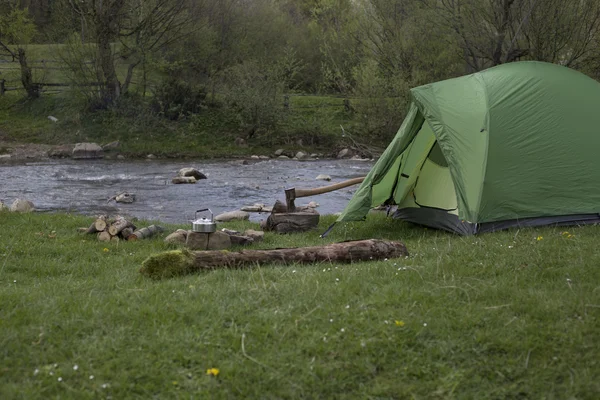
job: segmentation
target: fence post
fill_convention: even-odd
[[[3,96],[5,92],[5,81],[4,79],[0,79],[0,96]]]

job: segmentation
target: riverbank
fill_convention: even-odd
[[[33,100],[26,100],[16,95],[0,96],[0,156],[13,159],[38,159],[55,150],[60,157],[61,146],[72,146],[76,143],[91,142],[101,145],[113,142],[119,142],[118,154],[129,159],[147,158],[149,154],[159,158],[249,158],[253,156],[273,156],[279,148],[291,159],[299,152],[307,154],[317,154],[327,158],[335,158],[344,147],[354,149],[347,155],[371,156],[385,148],[386,142],[376,143],[368,139],[357,140],[351,135],[354,124],[354,114],[344,111],[341,99],[306,96],[292,103],[289,110],[281,114],[280,121],[269,130],[260,129],[256,131],[241,125],[227,110],[220,108],[208,108],[197,114],[172,120],[150,113],[148,108],[129,104],[119,108],[89,112],[82,111],[68,98],[46,96]]]

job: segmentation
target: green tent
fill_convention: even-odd
[[[417,87],[411,90],[412,102],[408,113],[396,136],[367,176],[337,221],[363,220],[371,208],[380,205],[398,205],[394,217],[405,220],[466,235],[519,226],[564,225],[600,222],[600,83],[572,69],[543,62],[516,62],[502,65],[470,75]]]

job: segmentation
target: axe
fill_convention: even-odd
[[[305,197],[321,194],[337,190],[346,187],[358,184],[362,182],[366,177],[358,177],[330,185],[316,188],[308,189],[299,189],[293,188],[285,189],[287,212],[295,212],[295,206],[294,201],[296,198]]]

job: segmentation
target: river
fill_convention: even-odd
[[[177,161],[169,160],[70,160],[48,160],[32,162],[0,164],[0,200],[9,205],[17,198],[24,198],[33,202],[37,210],[43,212],[63,211],[93,216],[102,214],[127,216],[173,223],[185,223],[193,218],[195,210],[208,207],[217,215],[223,212],[237,210],[246,205],[261,203],[271,206],[278,199],[285,202],[284,188],[311,188],[327,185],[367,174],[374,163],[354,160],[330,160],[296,161],[279,159],[250,161],[246,166],[240,160],[218,161],[194,160]],[[310,200],[319,203],[318,211],[323,215],[342,211],[356,189],[357,185],[315,196],[296,199],[296,205],[307,204]],[[208,179],[199,181],[195,184],[171,185],[171,178],[176,176],[178,170],[185,167],[193,167],[207,175]],[[136,194],[136,202],[129,204],[108,202],[108,198],[125,191]],[[315,180],[320,173],[331,176],[332,182]],[[255,221],[266,218],[266,214],[252,214],[251,219]]]

